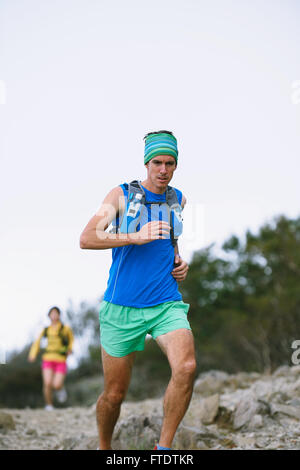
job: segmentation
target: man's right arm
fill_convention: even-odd
[[[96,214],[89,220],[80,237],[80,248],[85,249],[104,249],[128,245],[133,243],[132,239],[129,239],[128,234],[117,234],[106,232],[106,230],[118,213],[123,212],[125,203],[122,188],[119,186],[114,188],[108,193]]]
[[[151,241],[164,238],[163,235],[169,233],[170,227],[166,222],[160,221],[149,222],[143,226],[139,232],[126,234],[127,233],[110,233],[106,231],[111,222],[115,219],[117,214],[121,215],[125,210],[125,200],[122,188],[119,186],[112,189],[105,198],[100,208],[97,212],[90,220],[84,229],[80,237],[80,248],[85,249],[106,249],[124,246],[132,244],[139,245],[151,242]]]

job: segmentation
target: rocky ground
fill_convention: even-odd
[[[201,374],[195,382],[193,397],[189,408],[176,434],[172,449],[295,449],[300,450],[300,366],[282,366],[272,374],[242,373],[230,375],[221,371],[211,371]],[[0,449],[25,449],[92,450],[98,448],[95,412],[95,405],[88,407],[76,407],[46,411],[42,409],[0,409]],[[115,430],[113,445],[114,449],[152,449],[159,436],[162,420],[162,399],[150,399],[138,402],[125,402],[122,406],[121,414]]]

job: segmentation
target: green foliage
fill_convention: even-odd
[[[233,235],[222,244],[223,256],[214,256],[214,243],[194,253],[187,278],[180,286],[184,301],[190,304],[189,318],[195,338],[198,372],[210,369],[219,369],[234,373],[240,371],[270,371],[282,364],[291,365],[292,343],[295,339],[300,339],[300,292],[298,287],[300,270],[300,218],[291,221],[282,215],[268,223],[264,224],[256,235],[247,230],[243,242]],[[71,327],[82,352],[77,368],[67,374],[66,384],[70,392],[67,406],[94,403],[103,384],[99,334],[99,308],[83,302],[77,310],[71,303],[66,313],[68,323]],[[22,351],[10,353],[7,364],[0,367],[0,407],[36,407],[43,406],[41,371],[39,360],[30,365],[27,360],[29,346],[25,346]],[[167,359],[153,339],[146,341],[144,352],[137,352],[127,399],[136,400],[161,396],[170,378],[170,371]]]
[[[226,259],[215,258],[212,254],[213,245],[194,254],[187,278],[182,285],[182,291],[185,301],[191,304],[189,316],[196,342],[198,364],[201,369],[214,368],[235,372],[243,370],[270,371],[282,364],[290,364],[292,340],[300,338],[300,292],[298,286],[300,267],[300,219],[290,220],[280,215],[269,224],[265,224],[256,236],[247,230],[245,243],[243,245],[234,235],[222,245]]]
[[[26,345],[22,351],[14,351],[10,353],[7,359],[7,364],[0,366],[0,407],[22,408],[26,406],[32,407],[43,406],[43,398],[41,394],[42,384],[40,364],[38,362],[31,364],[28,363],[27,359],[30,346]]]

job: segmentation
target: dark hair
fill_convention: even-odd
[[[157,134],[162,133],[166,133],[172,135],[174,134],[170,131],[164,130],[159,130],[161,131],[150,132],[145,135],[143,139],[145,140],[149,135]]]
[[[48,313],[48,316],[50,316],[50,313],[54,310],[56,310],[60,316],[61,312],[60,309],[56,306],[52,306],[54,307],[51,307]]]

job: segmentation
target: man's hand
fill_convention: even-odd
[[[171,273],[176,280],[177,282],[184,281],[187,275],[187,274],[189,267],[187,263],[177,254],[176,253],[174,262],[176,266],[172,271]]]
[[[142,245],[150,242],[154,240],[162,239],[166,238],[165,235],[169,235],[171,227],[167,222],[163,221],[152,221],[142,226],[142,227],[139,231],[134,233],[130,233],[129,235],[133,241],[134,244],[138,245]]]

